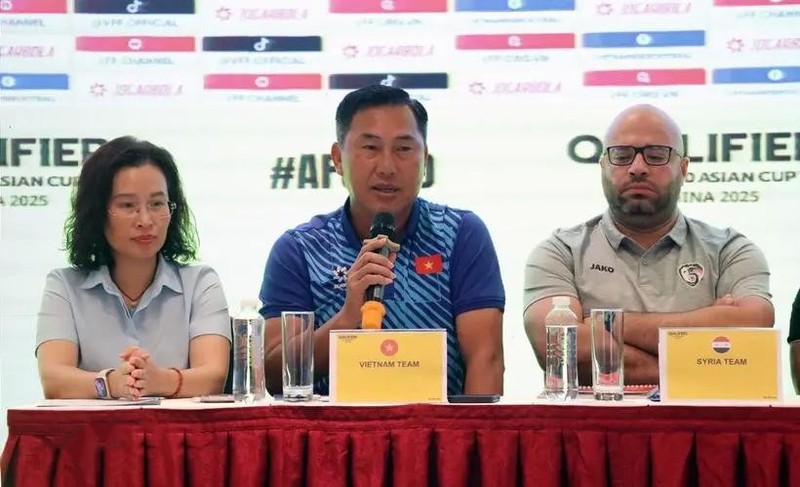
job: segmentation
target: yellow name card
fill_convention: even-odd
[[[390,403],[445,402],[447,398],[447,347],[445,330],[336,330],[330,332],[330,401],[334,403]]]
[[[768,328],[661,328],[659,334],[659,354],[660,394],[662,400],[717,400],[776,401],[782,398],[780,335],[779,330]]]

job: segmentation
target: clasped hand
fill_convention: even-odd
[[[155,383],[160,370],[155,364],[146,350],[135,346],[129,346],[120,353],[121,363],[109,377],[112,396],[133,400],[137,400],[142,397],[152,395],[155,388]]]

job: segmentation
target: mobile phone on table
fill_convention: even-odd
[[[499,401],[501,396],[500,394],[461,394],[457,395],[448,395],[448,403],[470,403],[474,404],[487,403],[495,403]]]
[[[204,403],[234,403],[234,398],[233,394],[214,394],[212,395],[203,395],[199,397],[199,402]]]

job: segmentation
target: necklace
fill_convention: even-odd
[[[137,296],[135,298],[130,296],[126,293],[118,286],[119,291],[121,292],[124,297],[128,299],[131,303],[135,305],[141,298],[146,291],[147,287]]]
[[[116,279],[114,279],[114,275],[112,273],[112,279],[116,285],[117,288],[120,292],[131,304],[131,306],[136,306],[144,294],[154,281],[155,277],[155,271],[150,279],[150,281],[145,285],[143,290],[139,294],[134,297],[126,293],[118,283]]]
[[[123,296],[128,299],[128,300],[134,307],[139,301],[143,295],[153,282],[155,277],[154,274],[151,280],[145,287],[144,290],[135,297],[133,297],[128,294],[118,285],[117,286],[118,289]]]

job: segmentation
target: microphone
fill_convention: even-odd
[[[370,285],[365,292],[365,301],[361,309],[362,313],[362,329],[380,329],[382,319],[385,314],[385,308],[383,304],[384,289],[385,285]],[[370,228],[370,238],[376,238],[380,236],[384,236],[394,242],[396,238],[395,224],[394,217],[391,213],[382,212],[375,215]],[[389,245],[385,245],[375,252],[388,258],[390,251]]]

